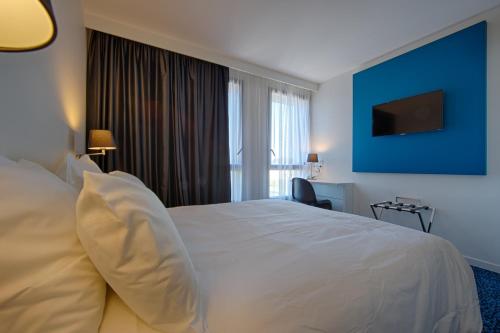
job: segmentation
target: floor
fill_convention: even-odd
[[[483,322],[483,333],[496,333],[500,332],[500,274],[489,271],[476,267],[472,267],[475,277],[480,301],[480,305]]]

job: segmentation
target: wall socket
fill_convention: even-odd
[[[398,196],[396,196],[396,201],[397,203],[410,204],[417,206],[421,206],[422,204],[422,200],[420,199],[408,197]]]

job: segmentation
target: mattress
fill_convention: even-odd
[[[320,209],[282,200],[260,200],[238,203],[171,208],[169,211],[189,252],[198,275],[203,301],[203,310],[210,333],[241,333],[270,332],[275,333],[336,332],[481,332],[482,325],[475,282],[470,267],[452,244],[437,236],[364,217]],[[114,293],[109,293],[107,306],[100,332],[151,333],[156,331],[148,327],[128,309]]]

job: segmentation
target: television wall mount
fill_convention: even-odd
[[[400,202],[385,201],[377,203],[370,204],[371,209],[376,220],[380,220],[384,211],[387,210],[394,210],[400,212],[404,212],[417,215],[422,229],[425,233],[430,233],[436,209],[425,205],[408,204]],[[430,216],[426,227],[421,213],[425,211],[430,211]],[[379,214],[377,214],[376,208],[380,208]]]

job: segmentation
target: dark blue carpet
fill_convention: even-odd
[[[500,333],[500,274],[472,266],[476,281],[480,303],[481,314],[483,321],[483,333]]]

